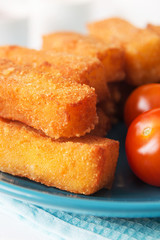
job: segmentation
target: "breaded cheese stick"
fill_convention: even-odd
[[[148,29],[143,29],[138,32],[132,40],[125,45],[126,70],[126,79],[128,83],[134,86],[138,86],[144,84],[158,82],[160,82],[160,36],[153,31],[152,31]]]
[[[45,73],[46,71],[51,73],[56,71],[61,76],[66,78],[66,80],[71,80],[77,82],[81,84],[86,84],[92,87],[94,87],[99,101],[106,99],[108,95],[108,90],[106,82],[105,70],[101,62],[97,58],[89,57],[84,57],[78,56],[62,53],[55,53],[48,51],[49,52],[35,50],[16,46],[4,46],[0,48],[0,58],[7,58],[17,64],[24,65],[32,65],[32,67],[37,68]]]
[[[127,21],[123,19],[114,17],[116,18],[110,18],[94,22],[90,23],[87,25],[90,35],[98,38],[102,40],[106,43],[108,44],[113,43],[118,46],[122,46],[126,43],[130,41],[139,30],[140,29],[136,27]]]
[[[30,179],[44,184],[50,186],[76,193],[84,194],[88,195],[93,193],[104,187],[107,188],[111,188],[114,177],[118,156],[119,148],[119,143],[116,141],[104,138],[89,136],[67,140],[54,140],[48,137],[42,135],[36,131],[20,123],[13,122],[0,119],[0,171],[23,177],[26,177]]]
[[[158,35],[160,36],[160,25],[147,24],[147,29],[148,29],[152,31]]]
[[[97,110],[98,120],[99,120],[95,127],[89,134],[94,136],[105,137],[110,129],[111,129],[111,117],[105,114],[105,113],[98,105]],[[107,100],[106,102],[110,101],[111,100]]]
[[[89,24],[88,27],[91,35],[98,37],[103,40],[107,43],[114,42],[123,47],[125,52],[125,60],[126,80],[129,84],[133,86],[137,86],[148,83],[160,82],[160,57],[159,59],[160,51],[160,36],[153,31],[153,27],[149,29],[141,29],[137,28],[128,22],[122,19],[116,18],[110,18],[105,20],[94,23]]]
[[[44,132],[47,135],[54,138],[65,137],[81,136],[92,130],[97,122],[96,107],[96,95],[94,89],[93,89],[86,85],[82,85],[75,82],[67,81],[55,74],[52,78],[45,73],[39,72],[28,66],[19,66],[7,60],[0,60],[0,116],[6,118],[20,121],[26,124]]]
[[[103,109],[104,113],[107,115],[110,120],[111,124],[115,124],[119,121],[121,121],[123,120],[124,110],[124,106],[126,101],[128,97],[131,93],[133,91],[134,87],[128,84],[124,81],[122,82],[118,82],[110,83],[108,84],[110,92],[110,98],[107,100],[103,102],[101,102],[99,108]],[[99,122],[98,124],[100,124]],[[93,129],[92,131],[94,131]]]
[[[43,47],[42,45],[43,50],[52,50],[55,52],[63,52],[80,56],[86,56],[95,57],[99,59],[102,63],[104,66],[106,74],[106,78],[107,82],[118,81],[123,80],[125,75],[124,70],[124,52],[122,48],[117,47],[110,43],[111,44],[106,44],[102,41],[91,36],[88,36],[73,32],[57,32],[52,34],[44,35],[43,38]]]

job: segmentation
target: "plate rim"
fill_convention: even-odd
[[[0,184],[0,192],[5,194],[13,198],[29,202],[32,204],[44,207],[71,212],[89,214],[97,216],[116,217],[156,217],[160,216],[160,200],[150,201],[122,201],[122,202],[114,200],[108,201],[110,200],[102,199],[97,200],[95,199],[78,198],[71,196],[61,196],[46,192],[42,192],[39,190],[34,190],[30,189],[20,186],[18,186],[12,183],[7,183],[1,179]]]

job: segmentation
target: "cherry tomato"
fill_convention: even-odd
[[[129,164],[135,175],[143,181],[149,184],[160,187],[160,107],[146,112],[139,115],[131,124],[129,128],[127,133],[125,145],[126,149],[126,153]]]
[[[126,102],[124,110],[124,119],[127,126],[129,126],[132,121],[140,114],[143,112],[150,110],[154,108],[159,108],[160,106],[160,84],[156,84],[152,83],[154,84],[147,84],[139,87],[134,90],[129,97]]]

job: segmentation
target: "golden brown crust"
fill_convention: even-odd
[[[128,97],[132,91],[133,91],[134,87],[129,85],[124,81],[122,82],[118,82],[110,83],[108,84],[110,92],[110,98],[106,101],[102,102],[99,104],[100,106],[103,110],[105,114],[109,117],[111,124],[115,124],[118,122],[123,120],[123,111],[125,103]]]
[[[160,36],[160,26],[159,25],[147,24],[147,29],[152,31],[158,35]]]
[[[90,36],[86,36],[81,34],[70,32],[58,32],[54,33],[43,36],[43,49],[46,50],[52,50],[55,52],[63,52],[76,55],[79,56],[86,56],[95,57],[99,59],[103,64],[105,68],[106,76],[106,81],[109,82],[114,81],[118,81],[123,79],[125,74],[124,71],[124,52],[122,48],[117,47],[111,43],[107,45],[107,44],[99,39],[97,39],[94,37]],[[101,85],[101,81],[99,81],[99,85]]]
[[[98,58],[100,56],[98,55],[103,55],[103,54],[108,48],[103,42],[95,39],[95,38],[77,33],[73,32],[57,32],[46,35],[43,36],[43,44],[42,49],[48,51],[48,50],[52,50],[55,52],[63,52],[71,54],[74,54],[78,56],[89,56]]]
[[[131,40],[139,29],[127,21],[123,19],[114,17],[116,18],[110,18],[95,22],[91,23],[87,25],[90,35],[94,36],[102,40],[107,44],[114,44],[117,46],[123,46],[123,45]]]
[[[108,81],[108,83],[113,82],[121,81],[124,80],[125,76],[125,57],[124,50],[121,48],[114,47],[110,47],[107,52],[107,56],[101,60],[106,70],[106,78]]]
[[[156,82],[160,82],[160,37],[155,33],[147,29],[143,29],[145,30],[140,30],[130,42],[125,45],[126,70],[126,78],[129,84],[133,85],[134,86],[138,86],[143,84]]]
[[[81,136],[92,130],[97,122],[96,107],[96,95],[94,89],[93,89],[86,85],[82,85],[72,81],[68,81],[64,78],[59,77],[59,75],[55,73],[52,77],[45,72],[39,72],[28,66],[18,66],[7,60],[0,60],[0,116],[6,118],[20,121],[44,132],[45,134],[54,138],[65,137]]]
[[[87,136],[79,138],[75,138],[68,140],[54,140],[48,137],[44,136],[32,129],[22,124],[15,122],[0,120],[0,170],[17,176],[26,177],[30,179],[50,186],[55,187],[72,192],[89,195],[104,187],[110,188],[113,182],[118,156],[119,146],[118,142],[113,140],[91,136]]]
[[[134,86],[138,86],[143,84],[156,82],[160,82],[160,57],[159,59],[160,51],[160,27],[149,24],[146,29],[141,29],[134,26],[130,23],[125,20],[118,18],[110,18],[104,20],[89,24],[88,27],[90,34],[104,41],[109,45],[112,41],[116,45],[124,48],[125,56],[125,62],[126,80],[130,85]]]
[[[16,46],[4,46],[0,48],[0,57],[9,59],[15,63],[21,65],[30,65],[35,68],[38,68],[38,70],[43,72],[47,72],[51,74],[52,77],[55,73],[61,77],[66,79],[66,81],[73,81],[77,82],[81,84],[86,84],[92,87],[94,87],[96,92],[98,96],[98,101],[104,100],[108,94],[108,89],[106,83],[106,78],[104,68],[101,62],[96,58],[85,56],[87,57],[78,56],[62,53],[53,53],[53,51],[49,51],[47,52],[43,51],[39,51]]]
[[[94,136],[105,137],[106,137],[106,136],[108,132],[111,128],[111,120],[110,116],[106,115],[104,111],[98,106],[97,109],[98,120],[99,120],[95,127],[89,134]],[[107,101],[109,101],[108,99]]]

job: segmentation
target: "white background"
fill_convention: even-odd
[[[160,0],[27,0],[0,0],[0,10],[8,13],[9,14],[14,15],[14,21],[9,25],[6,19],[6,26],[4,31],[4,21],[0,18],[0,44],[14,44],[27,45],[31,47],[39,49],[41,46],[41,36],[45,33],[52,32],[50,31],[70,30],[82,32],[86,31],[85,23],[94,20],[96,20],[112,16],[118,16],[123,17],[127,19],[133,23],[141,27],[145,26],[146,22],[151,22],[155,24],[160,24],[160,19],[159,15],[160,9]],[[28,25],[28,30],[25,22],[19,22],[20,26],[15,20],[15,16],[21,19],[27,17],[26,21]],[[19,30],[19,35],[16,43],[15,35],[17,35]]]

